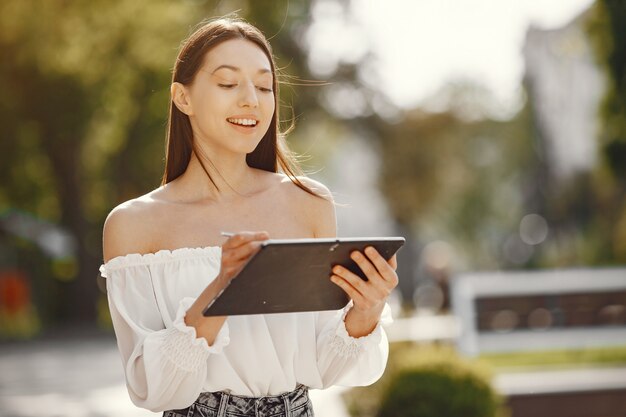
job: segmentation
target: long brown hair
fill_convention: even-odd
[[[275,108],[269,128],[254,151],[246,155],[247,164],[251,167],[271,172],[283,172],[296,185],[312,195],[321,196],[301,182],[296,175],[303,175],[293,154],[289,151],[285,141],[285,134],[279,131],[279,118],[278,83],[275,65],[270,44],[260,30],[241,19],[228,17],[209,21],[203,24],[182,43],[173,71],[172,81],[187,85],[191,84],[200,67],[207,52],[222,42],[233,39],[244,39],[255,43],[266,55],[270,63],[272,72]],[[189,117],[178,109],[171,99],[170,104],[166,141],[166,163],[161,185],[171,182],[185,172],[189,163],[192,153],[195,153],[204,170],[213,184],[217,187],[200,157],[193,140],[193,134]]]

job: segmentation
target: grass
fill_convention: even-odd
[[[618,347],[585,349],[571,350],[557,350],[524,352],[493,354],[484,354],[479,357],[480,361],[486,364],[492,368],[497,372],[509,368],[556,367],[578,367],[595,366],[622,365],[626,366],[626,345]]]

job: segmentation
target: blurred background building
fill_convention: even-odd
[[[542,143],[542,150],[546,156],[545,163],[550,179],[557,183],[569,180],[578,173],[588,173],[598,164],[598,144],[596,140],[600,125],[597,115],[599,106],[605,91],[605,81],[602,69],[597,62],[586,28],[591,12],[588,10],[563,27],[558,29],[544,30],[533,27],[529,28],[523,48],[525,67],[525,79],[529,96],[534,104],[533,110]]]

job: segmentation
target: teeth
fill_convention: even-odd
[[[232,123],[247,126],[255,126],[257,123],[257,121],[252,119],[240,119],[230,118],[226,120]]]

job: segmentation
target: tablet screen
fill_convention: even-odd
[[[365,279],[363,273],[349,255],[354,250],[362,251],[369,246],[374,246],[385,259],[390,259],[404,243],[405,239],[401,237],[382,237],[376,238],[293,239],[283,240],[268,240],[263,243],[260,249],[226,288],[204,311],[204,316],[239,315],[331,310],[341,309],[348,303],[349,299],[346,293],[330,280],[332,267],[340,264]]]

